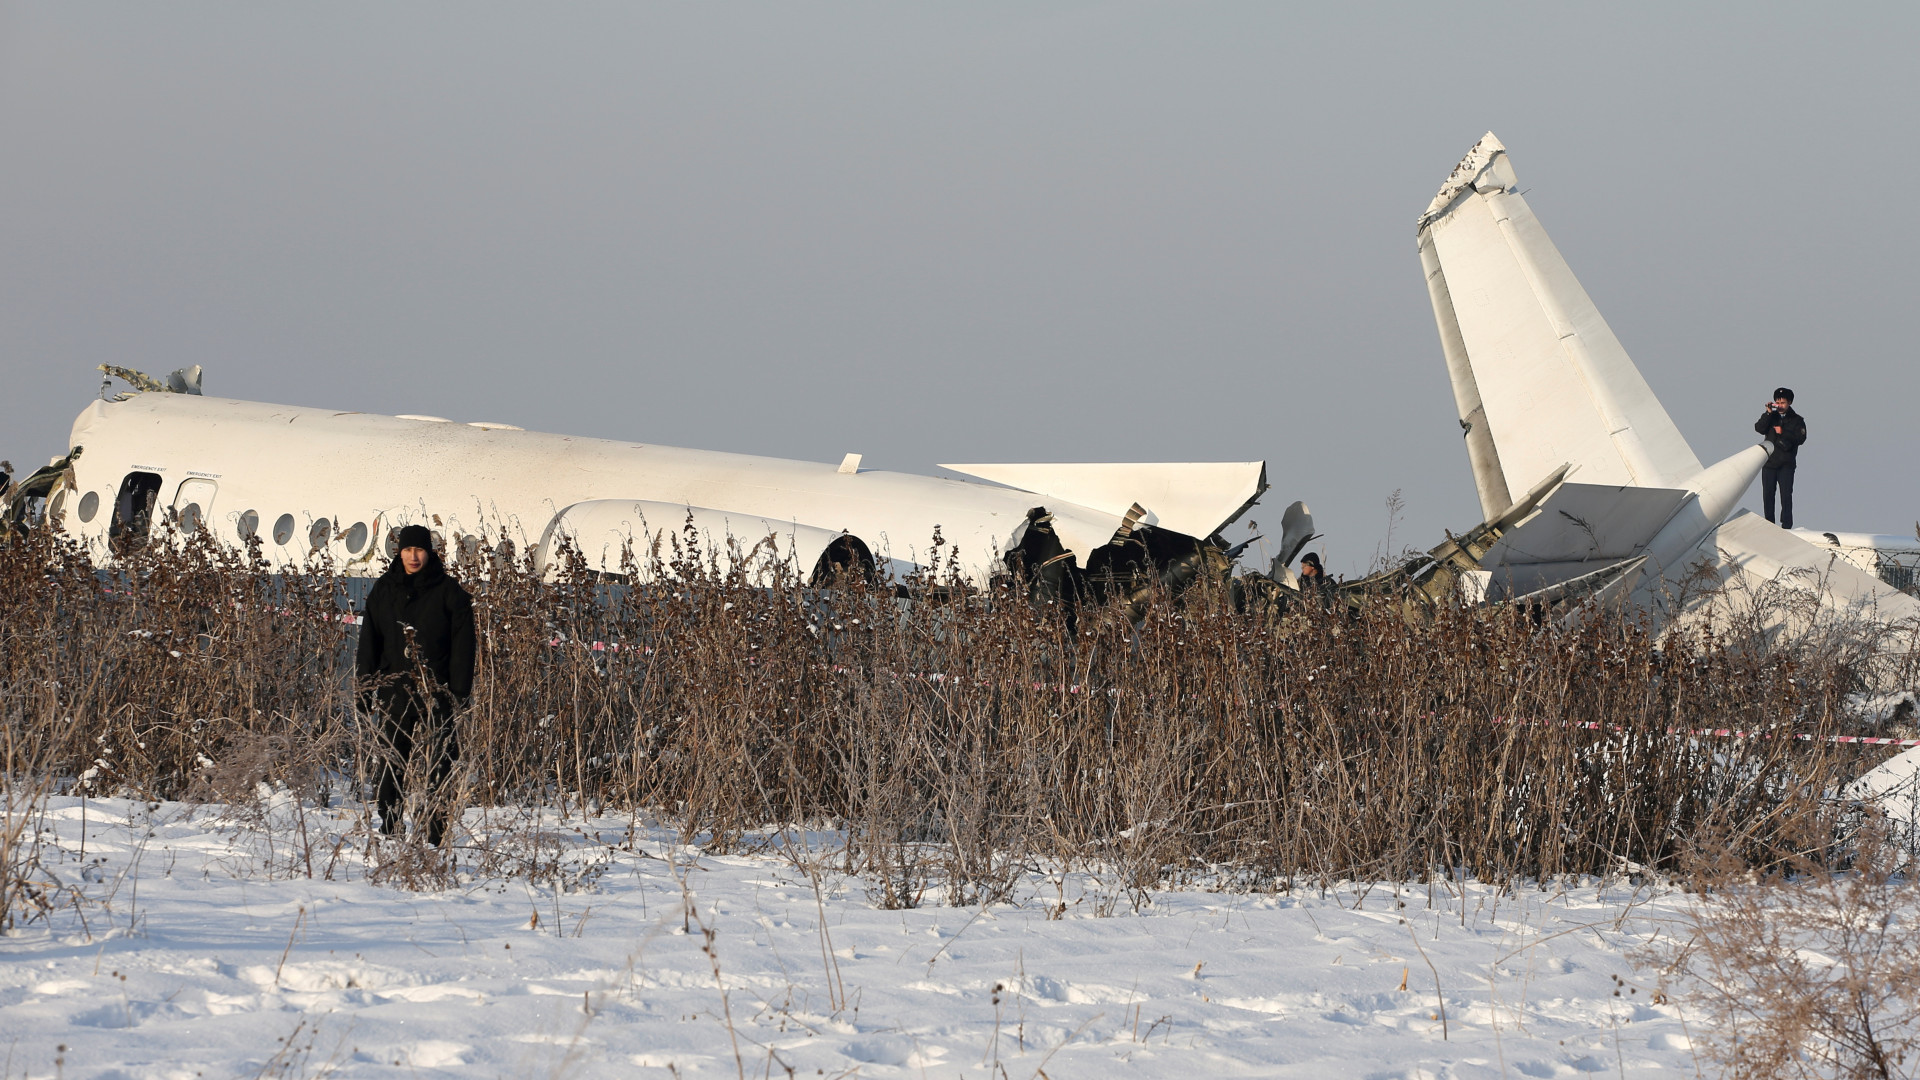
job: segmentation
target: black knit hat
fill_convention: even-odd
[[[421,548],[431,553],[434,549],[432,535],[429,529],[422,525],[415,524],[406,526],[399,530],[396,537],[396,550],[403,550],[410,547]]]
[[[1318,569],[1324,569],[1319,555],[1314,552],[1309,552],[1302,557],[1301,561],[1303,565],[1311,565]]]
[[[1794,393],[1790,388],[1784,387],[1780,387],[1775,390],[1774,395],[1775,400],[1784,399],[1790,403],[1794,401]]]

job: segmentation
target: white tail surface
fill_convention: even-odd
[[[1584,484],[1680,489],[1702,466],[1516,188],[1516,178],[1504,148],[1490,132],[1466,156],[1419,220],[1418,241],[1483,509],[1489,520],[1517,500],[1530,484],[1565,462],[1575,465]]]

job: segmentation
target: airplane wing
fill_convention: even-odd
[[[1418,222],[1418,243],[1486,518],[1491,519],[1519,498],[1529,483],[1565,462],[1578,466],[1583,483],[1675,488],[1702,469],[1699,461],[1515,187],[1517,180],[1503,145],[1489,132],[1463,159]]]

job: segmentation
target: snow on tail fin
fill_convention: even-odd
[[[1418,242],[1483,511],[1490,520],[1553,469],[1571,462],[1583,483],[1678,488],[1702,469],[1699,461],[1515,187],[1517,181],[1503,145],[1490,131],[1468,152],[1418,222]]]

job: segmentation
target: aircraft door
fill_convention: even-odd
[[[217,485],[213,480],[201,478],[190,478],[180,484],[173,502],[174,519],[182,533],[191,534],[206,525],[211,512]]]
[[[129,472],[124,478],[117,494],[109,530],[109,539],[114,542],[135,545],[144,541],[149,531],[153,510],[161,485],[161,479],[155,472]]]

